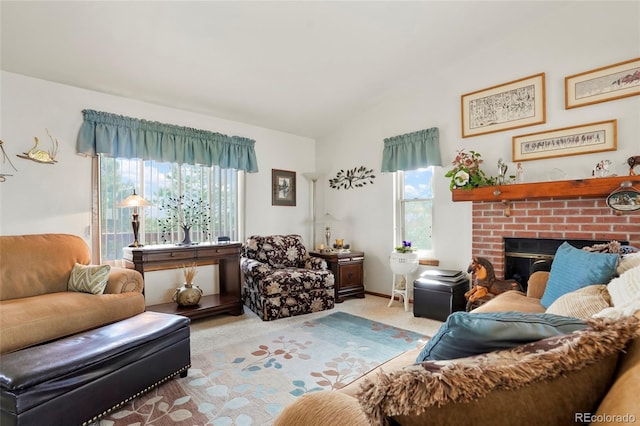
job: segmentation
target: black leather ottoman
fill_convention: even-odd
[[[178,374],[185,378],[190,364],[190,340],[189,319],[183,316],[145,312],[131,318],[51,342],[3,355],[0,359],[0,422],[1,426],[16,425],[58,425],[63,426],[88,424],[120,407],[125,403]]]
[[[414,316],[419,317],[425,317],[441,321],[445,321],[450,314],[456,311],[464,311],[466,306],[466,301],[464,294],[469,288],[469,279],[467,275],[461,271],[454,271],[448,270],[434,269],[424,271],[419,278],[414,281],[413,306]]]

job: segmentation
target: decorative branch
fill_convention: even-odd
[[[363,187],[368,184],[373,184],[373,179],[375,179],[375,175],[373,173],[373,169],[368,169],[364,166],[360,166],[346,171],[340,170],[335,177],[329,180],[330,187],[336,189],[347,189]]]
[[[210,206],[208,202],[199,197],[192,199],[188,199],[183,195],[175,197],[169,196],[162,200],[159,206],[159,210],[163,212],[162,216],[158,219],[159,226],[162,231],[162,238],[164,242],[177,225],[183,228],[190,228],[194,227],[199,228],[204,234],[209,235],[210,212]]]

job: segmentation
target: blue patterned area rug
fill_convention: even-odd
[[[306,321],[232,346],[213,348],[210,353],[192,355],[192,367],[187,378],[172,380],[130,403],[101,421],[101,426],[143,425],[270,425],[283,408],[305,393],[321,390],[339,389],[373,368],[409,349],[422,346],[429,337],[342,312],[335,312],[320,318]]]

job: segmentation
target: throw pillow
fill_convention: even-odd
[[[617,268],[618,275],[621,275],[628,270],[638,266],[640,266],[640,252],[636,252],[638,253],[633,253],[627,254],[623,256],[621,261]]]
[[[108,265],[83,265],[76,263],[71,273],[68,283],[68,291],[89,293],[98,295],[103,293],[107,283],[109,274],[111,267]]]
[[[612,376],[615,372],[618,353],[625,348],[628,341],[638,335],[640,321],[634,317],[627,317],[621,320],[589,319],[589,328],[565,335],[553,337],[514,348],[452,361],[430,361],[406,367],[388,373],[382,372],[374,377],[366,377],[357,396],[360,404],[371,424],[386,424],[389,417],[400,416],[408,424],[425,424],[426,419],[435,424],[456,418],[448,424],[497,424],[496,420],[505,419],[499,424],[514,424],[514,418],[523,424],[573,424],[575,412],[591,412],[608,390]],[[493,422],[486,416],[494,416]]]
[[[610,282],[608,286],[608,291],[611,296],[612,305],[616,307],[622,306],[632,301],[640,298],[640,265],[626,271],[621,275]]]
[[[578,249],[565,242],[557,249],[552,264],[549,279],[540,303],[547,309],[556,299],[565,294],[589,285],[608,283],[615,274],[619,255],[609,253],[594,253]]]
[[[591,285],[561,296],[552,303],[546,311],[547,313],[572,317],[583,319],[587,319],[607,308],[611,306],[611,297],[607,289],[607,285]]]
[[[427,360],[443,360],[461,358],[502,349],[510,348],[549,337],[565,334],[585,328],[587,323],[579,319],[544,313],[498,312],[477,313],[455,312],[449,316],[439,330],[426,344],[415,361],[420,362]]]

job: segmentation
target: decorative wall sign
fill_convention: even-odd
[[[272,169],[272,205],[287,206],[296,206],[296,172],[283,170]]]
[[[632,182],[628,181],[621,182],[620,188],[610,194],[606,200],[608,206],[616,211],[625,212],[640,210],[640,191],[637,190],[632,186]]]
[[[631,96],[640,95],[640,58],[618,63],[573,75],[565,77],[565,108],[569,109],[622,98]]]
[[[329,180],[330,187],[336,189],[347,189],[363,187],[368,184],[373,184],[373,179],[375,179],[375,175],[373,173],[373,169],[368,169],[364,166],[360,166],[346,171],[340,170],[335,177]]]
[[[538,124],[546,123],[545,76],[545,72],[535,75],[470,93],[461,96],[462,137],[468,137]]]
[[[35,143],[33,147],[28,151],[22,154],[16,155],[20,158],[31,160],[40,163],[49,164],[53,164],[57,162],[56,157],[58,152],[59,144],[58,140],[53,138],[47,128],[46,130],[47,134],[51,140],[52,146],[51,150],[45,151],[38,148],[39,144],[39,139],[36,137],[34,137]]]
[[[514,162],[583,154],[590,153],[617,150],[617,120],[605,121],[540,132],[512,137],[512,158]]]

